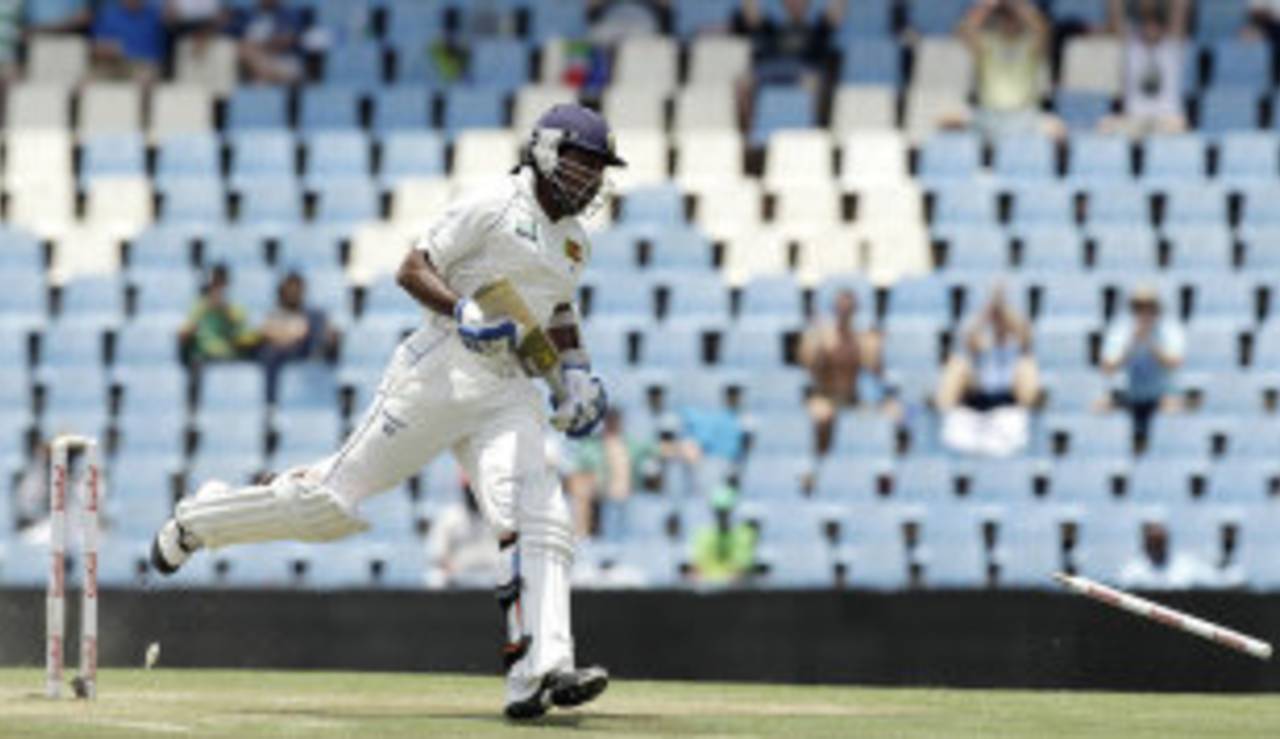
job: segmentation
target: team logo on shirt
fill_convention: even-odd
[[[538,242],[538,231],[537,222],[531,222],[517,224],[515,228],[515,234],[532,242],[536,245]]]
[[[564,253],[567,258],[576,264],[580,265],[584,258],[584,249],[581,244],[571,239],[566,239],[564,246]]]

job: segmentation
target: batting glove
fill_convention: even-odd
[[[462,298],[457,301],[453,312],[459,336],[462,342],[469,350],[485,356],[495,356],[505,352],[513,351],[519,342],[518,324],[508,318],[488,319],[481,308],[468,298]]]
[[[554,410],[551,421],[553,427],[564,432],[569,438],[578,439],[591,435],[599,425],[604,416],[608,406],[608,399],[601,379],[591,374],[588,368],[580,366],[567,366],[562,369],[563,385],[565,389],[564,398],[552,398]]]

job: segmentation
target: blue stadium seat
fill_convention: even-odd
[[[163,501],[149,498],[142,500],[130,499],[119,507],[127,510],[111,511],[110,500],[107,506],[109,515],[116,520],[129,519],[121,524],[128,527],[133,531],[114,530],[99,544],[98,582],[100,586],[111,588],[136,588],[145,585],[149,566],[149,542],[142,531],[143,523],[155,521],[156,512]],[[145,508],[140,511],[134,509],[135,505]],[[161,517],[156,526],[165,520]],[[155,527],[149,532],[154,535]]]
[[[1276,422],[1274,417],[1240,417],[1230,431],[1228,444],[1229,458],[1234,461],[1246,459],[1265,459],[1273,461],[1280,455],[1280,435],[1276,434]]]
[[[812,306],[815,315],[829,314],[833,308],[836,297],[840,292],[847,290],[854,294],[859,311],[855,319],[861,326],[875,315],[875,291],[864,275],[856,273],[830,274],[821,280],[813,291]]]
[[[935,323],[931,325],[922,321],[899,326],[886,333],[884,343],[884,365],[888,371],[895,374],[904,371],[934,369],[940,365],[940,346],[938,341],[939,325]]]
[[[582,0],[536,0],[530,7],[531,14],[529,34],[530,40],[540,44],[554,38],[574,39],[585,36],[587,28],[587,14],[586,3]],[[677,4],[672,6],[677,33],[684,35],[691,19],[681,17],[692,13],[693,9],[686,4]],[[705,12],[713,12],[718,4],[722,6],[726,4],[723,0],[706,0],[693,5]]]
[[[997,210],[996,193],[987,188],[968,183],[955,182],[939,186],[934,192],[933,224],[937,227],[943,228],[955,226],[994,224],[997,220]]]
[[[295,456],[321,458],[336,450],[342,439],[342,423],[334,403],[331,399],[326,409],[317,408],[310,410],[289,410],[277,413],[273,420],[273,425],[277,435],[276,457]]]
[[[874,502],[878,497],[878,478],[886,470],[891,469],[891,459],[871,460],[865,457],[848,457],[829,454],[819,460],[815,479],[814,494],[818,499],[828,502],[867,503]]]
[[[240,268],[260,268],[266,265],[266,251],[264,243],[259,235],[251,229],[239,226],[230,226],[210,231],[202,240],[200,263],[206,267],[221,263],[228,265],[234,272]]]
[[[99,326],[114,324],[125,316],[125,300],[123,284],[118,276],[79,277],[61,285],[59,317],[61,321],[72,321],[93,324]]]
[[[813,446],[812,423],[804,411],[796,408],[759,415],[753,436],[751,455],[753,461],[760,457],[798,456],[811,454]]]
[[[1096,370],[1086,369],[1056,371],[1044,379],[1048,392],[1048,409],[1058,413],[1081,413],[1090,412],[1098,401],[1108,395],[1109,383],[1106,377]],[[1041,355],[1052,343],[1043,340],[1037,343],[1036,356],[1042,366],[1047,366]]]
[[[261,367],[253,363],[225,363],[208,365],[202,368],[199,383],[199,400],[201,409],[209,411],[229,411],[235,408],[250,409],[256,404],[265,400],[265,380]]]
[[[830,548],[823,542],[815,540],[797,540],[782,546],[762,546],[757,553],[757,560],[763,563],[767,569],[763,576],[764,587],[781,589],[790,588],[812,589],[833,587],[835,583],[835,571]]]
[[[101,177],[134,177],[146,175],[146,153],[143,138],[140,133],[93,134],[84,141],[82,155],[81,174],[84,181],[88,182]]]
[[[1019,236],[1021,247],[1021,267],[1025,270],[1042,270],[1046,272],[1072,272],[1082,270],[1084,261],[1084,251],[1080,234],[1073,226],[1057,227],[1050,225],[1024,229]]]
[[[668,293],[667,309],[665,321],[677,321],[685,323],[698,322],[721,322],[728,318],[728,294],[719,276],[688,274],[671,278],[667,283]],[[610,290],[618,289],[618,285],[613,285]]]
[[[383,48],[381,44],[373,41],[347,42],[329,49],[325,55],[324,80],[327,85],[342,86],[362,90],[369,90],[379,87],[383,80]]]
[[[400,85],[417,85],[429,90],[441,89],[462,81],[463,68],[460,62],[442,57],[437,53],[439,48],[436,43],[423,43],[422,39],[401,40],[392,38],[392,46],[395,72],[393,76],[394,83]]]
[[[1216,503],[1260,504],[1270,502],[1274,496],[1280,476],[1280,467],[1275,460],[1256,459],[1252,460],[1234,460],[1216,465],[1208,474],[1206,482],[1206,496],[1209,502]]]
[[[836,456],[888,458],[896,452],[896,430],[893,422],[884,416],[873,413],[846,413],[839,415],[832,451]]]
[[[299,109],[299,127],[304,133],[325,130],[356,130],[360,128],[359,113],[359,95],[355,89],[335,86],[318,86],[304,88],[301,94]]]
[[[1094,268],[1099,271],[1111,271],[1117,273],[1149,272],[1158,266],[1158,243],[1155,233],[1148,227],[1141,225],[1134,226],[1120,225],[1119,219],[1105,221],[1108,225],[1091,229],[1090,238],[1094,246]]]
[[[1204,133],[1210,135],[1256,130],[1259,124],[1258,105],[1258,96],[1256,91],[1242,88],[1212,88],[1200,97],[1198,127]]]
[[[127,267],[130,271],[144,270],[181,271],[190,269],[192,252],[191,243],[191,234],[187,229],[177,226],[160,225],[152,227],[144,230],[128,242],[126,252]],[[222,191],[217,189],[219,199]]]
[[[1047,136],[1028,135],[1000,139],[996,141],[993,172],[1005,180],[1030,180],[1038,182],[1052,178],[1056,175],[1056,154],[1054,144]]]
[[[1050,469],[1049,480],[1050,499],[1056,503],[1066,503],[1096,505],[1114,501],[1114,479],[1124,479],[1127,464],[1122,454],[1127,454],[1128,445],[1127,440],[1124,446],[1111,450],[1115,456],[1091,458],[1072,458],[1060,464],[1056,464]]]
[[[721,337],[720,365],[724,367],[767,372],[776,370],[784,365],[784,341],[785,335],[772,325],[765,324],[753,326],[736,326],[723,333]]]
[[[1020,509],[1023,513],[1006,517],[999,526],[997,555],[998,563],[997,583],[1002,587],[1025,588],[1044,588],[1047,584],[1046,574],[1064,569],[1063,554],[1059,520],[1046,509]]]
[[[372,129],[376,132],[405,131],[417,133],[431,125],[432,92],[424,87],[413,85],[384,87],[376,90],[373,95]]]
[[[1247,21],[1248,11],[1248,0],[1215,0],[1214,2],[1196,3],[1196,37],[1203,41],[1215,41],[1236,37]]]
[[[1217,321],[1206,322],[1198,320],[1192,322],[1186,331],[1186,339],[1188,350],[1184,359],[1183,369],[1188,372],[1198,372],[1213,373],[1239,369],[1239,337],[1235,326]]]
[[[243,479],[246,473],[251,473],[261,465],[264,448],[265,408],[259,405],[251,411],[245,411],[245,399],[253,396],[242,396],[240,410],[231,410],[232,406],[226,405],[211,410],[207,403],[195,418],[194,426],[197,432],[198,467],[201,463],[212,464],[211,460],[218,459],[230,469],[232,477]],[[205,480],[210,471],[206,469],[201,475],[192,475]]]
[[[1208,184],[1177,184],[1167,187],[1163,220],[1164,225],[1210,224],[1221,225],[1228,223],[1226,194],[1219,186]]]
[[[953,272],[958,271],[979,273],[984,277],[989,273],[1001,272],[1007,268],[1009,259],[1009,247],[1006,235],[997,227],[973,226],[949,229],[945,235],[947,246],[947,270]]]
[[[276,402],[277,408],[287,411],[296,411],[303,410],[312,411],[335,408],[338,401],[338,388],[333,368],[323,363],[306,362],[286,364],[281,373],[279,383],[279,392]]]
[[[468,81],[472,85],[510,91],[525,85],[530,81],[530,56],[527,48],[523,42],[514,39],[500,38],[484,38],[472,44],[467,73]]]
[[[955,481],[951,461],[944,457],[916,457],[897,466],[892,473],[891,495],[894,503],[942,504],[955,500]]]
[[[742,287],[738,315],[739,320],[757,320],[791,322],[798,322],[802,317],[802,303],[800,289],[791,277],[781,276],[755,278]]]
[[[789,410],[802,406],[809,380],[806,372],[799,370],[794,371],[779,371],[771,373],[750,373],[746,380],[746,389],[745,406],[753,413]]]
[[[195,300],[198,288],[197,276],[189,269],[137,269],[129,271],[128,282],[134,293],[133,316],[140,317],[170,316],[169,320],[182,320]]]
[[[303,558],[304,549],[300,545],[289,542],[273,542],[242,547],[222,549],[210,554],[208,564],[212,569],[211,580],[217,587],[232,588],[259,588],[282,589],[301,585],[297,569]]]
[[[1262,183],[1272,180],[1280,173],[1280,139],[1269,133],[1253,132],[1249,133],[1235,132],[1221,136],[1217,169],[1218,179],[1226,186]]]
[[[322,131],[308,136],[306,140],[306,170],[305,181],[309,189],[317,189],[330,181],[358,177],[367,177],[370,171],[370,156],[368,140],[362,132],[354,131]]]
[[[242,86],[234,89],[227,102],[226,130],[234,132],[255,129],[284,129],[289,127],[288,112],[288,88],[263,86]]]
[[[984,536],[984,521],[979,513],[965,506],[933,506],[920,522],[921,559],[924,565],[924,582],[928,588],[980,588],[986,585],[988,564]]]
[[[884,38],[890,36],[892,27],[892,0],[867,0],[863,2],[854,3],[847,6],[837,35],[845,44],[845,49],[857,45],[849,43],[856,39],[861,40]]]
[[[1233,273],[1218,273],[1206,272],[1192,278],[1188,283],[1191,289],[1193,328],[1197,324],[1211,324],[1224,325],[1235,329],[1253,323],[1255,315],[1255,298],[1252,282]],[[1197,346],[1192,342],[1188,346]]]
[[[381,208],[379,187],[365,175],[344,179],[336,179],[326,182],[317,188],[317,207],[315,219],[318,224],[354,226],[379,219]]]
[[[1233,374],[1227,373],[1214,375],[1214,382],[1202,389],[1203,395],[1201,412],[1230,417],[1241,417],[1256,416],[1264,411],[1264,390],[1269,381],[1263,376],[1258,377],[1248,372],[1238,372]]]
[[[647,224],[670,225],[685,223],[683,192],[675,185],[657,185],[636,189],[627,193],[621,202],[621,209],[618,223],[626,225]]]
[[[372,283],[366,288],[362,316],[366,318],[374,318],[380,321],[394,322],[398,325],[410,325],[421,320],[421,308],[391,279],[383,278]]]
[[[225,194],[221,180],[217,178],[199,179],[192,178],[172,181],[162,186],[162,203],[160,218],[162,225],[186,228],[185,235],[191,230],[208,229],[222,224],[226,221]]]
[[[1107,20],[1107,13],[1106,0],[1053,0],[1051,7],[1055,22],[1065,24],[1077,24],[1087,27],[1099,28],[1105,25]]]
[[[402,327],[375,321],[358,321],[349,325],[344,332],[341,356],[342,367],[347,368],[356,367],[381,368],[387,365],[404,332]]]
[[[654,233],[650,244],[649,261],[650,269],[660,273],[665,270],[687,272],[705,272],[712,269],[712,248],[706,237],[698,229],[681,225],[662,229]]]
[[[1206,148],[1205,141],[1199,134],[1181,134],[1177,135],[1158,136],[1145,139],[1142,179],[1145,184],[1160,186],[1201,180],[1205,176],[1206,168]]]
[[[1077,188],[1082,188],[1105,184],[1119,184],[1132,181],[1130,143],[1126,137],[1084,133],[1071,135],[1066,174],[1068,181]]]
[[[444,5],[440,3],[423,2],[419,0],[389,0],[385,3],[387,12],[385,25],[388,40],[394,43],[407,42],[418,44],[430,43],[442,36],[445,29]]]
[[[178,347],[176,334],[172,330],[172,322],[157,320],[145,315],[137,319],[126,323],[117,330],[115,338],[114,355],[114,364],[118,367],[139,367],[160,366],[176,364],[178,359]]]
[[[1061,370],[1072,371],[1085,370],[1089,365],[1089,325],[1074,320],[1062,321],[1044,318],[1037,327],[1035,333],[1035,354],[1038,363],[1043,369],[1057,371]]]
[[[1204,462],[1196,458],[1182,459],[1171,455],[1158,458],[1145,458],[1138,461],[1130,471],[1126,496],[1129,502],[1174,505],[1192,502],[1192,478],[1204,474]]]
[[[1106,224],[1134,227],[1150,222],[1150,206],[1146,192],[1139,187],[1127,184],[1116,183],[1108,185],[1101,185],[1089,188],[1087,195],[1087,223],[1091,225]]]
[[[1030,229],[1044,227],[1072,227],[1075,222],[1075,194],[1070,188],[1056,183],[1046,182],[1036,184],[1020,183],[1011,189],[1011,207],[1010,226],[1015,229]]]
[[[278,267],[306,272],[317,270],[330,271],[341,267],[341,244],[349,235],[347,229],[340,225],[331,227],[318,224],[308,224],[280,233],[274,262]]]
[[[1221,423],[1218,419],[1200,416],[1164,414],[1154,419],[1146,451],[1147,457],[1156,458],[1168,462],[1173,459],[1201,462],[1209,457],[1212,452],[1212,440],[1215,433],[1221,430]]]
[[[173,478],[180,466],[180,458],[159,454],[126,454],[114,459],[104,474],[106,509],[112,520],[111,536],[134,536],[147,540],[170,514],[172,506]]]
[[[320,309],[326,313],[329,322],[340,326],[346,323],[350,312],[350,296],[348,279],[341,267],[316,265],[309,269],[297,263],[288,266],[286,270],[278,274],[281,278],[290,270],[297,270],[305,279],[305,299],[307,304]]]
[[[886,589],[897,590],[908,586],[909,562],[900,520],[891,507],[871,505],[854,506],[841,521],[846,546],[842,547],[840,559],[846,570],[845,579],[847,585],[855,588]]]
[[[296,141],[289,131],[273,130],[242,133],[231,138],[231,164],[229,182],[232,189],[239,189],[263,177],[280,178],[293,178],[296,173]]]
[[[911,0],[906,5],[908,26],[923,35],[951,35],[970,4],[966,0]]]
[[[973,180],[978,174],[981,167],[981,141],[976,135],[969,133],[940,133],[929,138],[920,149],[918,178],[927,186],[932,187],[943,181],[971,184]]]
[[[1072,458],[1110,456],[1127,453],[1131,446],[1130,419],[1123,414],[1113,413],[1105,415],[1081,414],[1055,414],[1045,419],[1045,427],[1051,432],[1065,432],[1068,438],[1068,455]]]
[[[1246,88],[1257,92],[1271,87],[1271,55],[1269,46],[1266,42],[1238,39],[1219,39],[1211,45],[1210,83],[1214,87]]]
[[[184,414],[171,411],[159,414],[155,409],[140,407],[135,411],[131,403],[118,416],[115,423],[118,434],[117,455],[121,457],[129,455],[158,455],[176,457],[184,454],[186,426]]]
[[[182,366],[173,361],[168,363],[140,366],[116,366],[112,374],[112,383],[120,389],[122,407],[131,412],[149,410],[160,413],[182,414],[186,409],[187,386],[187,376]]]
[[[758,90],[750,131],[750,144],[755,147],[764,146],[775,131],[792,128],[809,128],[816,125],[815,103],[812,94],[801,86],[787,86],[767,85]]]
[[[804,451],[811,438],[808,427],[801,429],[796,426],[795,431],[804,431],[799,434],[800,449],[799,453],[752,454],[743,467],[740,481],[741,491],[744,497],[756,501],[772,499],[794,503],[799,500],[801,479],[811,469],[811,461]],[[778,435],[773,429],[762,429],[759,433],[762,438],[768,437],[772,439]],[[781,442],[772,440],[764,445],[776,449],[783,448]],[[746,511],[739,511],[742,517],[746,518]],[[762,526],[770,526],[766,520]],[[817,535],[816,526],[813,534]]]
[[[34,235],[19,228],[0,225],[0,273],[8,273],[17,275],[38,273],[44,270],[44,251],[39,239]]]
[[[229,292],[230,301],[241,308],[247,313],[251,323],[257,323],[275,305],[278,282],[276,274],[268,267],[253,267],[248,264],[243,264],[232,270]]]
[[[189,178],[206,179],[221,177],[221,142],[215,133],[193,133],[166,137],[157,147],[157,154],[155,178],[157,184],[164,185],[176,180]]]
[[[645,366],[686,371],[699,369],[703,364],[703,331],[701,327],[694,325],[689,326],[679,325],[648,331],[644,336],[642,342],[642,355]]]
[[[1145,510],[1143,506],[1094,506],[1085,510],[1079,522],[1078,538],[1074,556],[1082,574],[1102,581],[1116,581],[1124,564],[1140,556],[1140,534]]]
[[[408,179],[444,177],[446,173],[445,158],[445,142],[437,133],[429,131],[406,131],[391,132],[381,139],[381,144],[379,180],[383,187],[390,188],[401,180]]]
[[[283,231],[302,222],[302,194],[296,180],[291,177],[264,177],[244,182],[239,189],[240,208],[238,221],[239,225],[254,227],[264,231],[272,229]]]
[[[887,36],[878,38],[874,37],[862,38],[844,47],[839,81],[843,84],[900,86],[902,82],[902,53],[896,41]],[[875,1],[869,0],[865,3],[855,3],[855,5],[876,5]]]
[[[1260,184],[1243,188],[1242,193],[1240,224],[1242,228],[1250,228],[1260,226],[1280,226],[1280,185],[1271,179]]]
[[[5,546],[0,551],[4,556],[4,566],[0,568],[0,583],[9,588],[33,588],[46,586],[49,569],[49,548],[47,544],[30,543],[17,538],[4,542]]]
[[[1058,90],[1054,95],[1054,109],[1070,131],[1085,133],[1096,130],[1100,121],[1111,113],[1112,102],[1110,96],[1105,93],[1079,90]]]
[[[31,333],[27,327],[5,323],[0,323],[0,367],[6,370],[17,369],[25,370],[29,363],[30,357],[29,344]]]
[[[507,126],[504,105],[505,91],[484,87],[454,87],[446,91],[443,125],[446,134],[451,141],[460,131],[473,128],[503,128]]]
[[[887,320],[892,323],[900,323],[904,320],[909,322],[918,320],[932,322],[949,320],[951,315],[950,300],[946,283],[935,276],[928,276],[901,280],[895,284],[889,294]]]
[[[1214,224],[1167,227],[1163,230],[1170,249],[1170,267],[1175,270],[1191,273],[1226,271],[1232,268],[1234,259],[1233,252],[1234,248],[1231,234],[1225,227],[1225,220]]]

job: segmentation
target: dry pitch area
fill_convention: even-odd
[[[491,737],[518,734],[582,736],[828,737],[1198,737],[1280,737],[1280,702],[1275,697],[895,689],[617,681],[603,698],[585,710],[555,713],[535,725],[511,725],[496,715],[501,683],[495,678],[398,674],[174,670],[106,670],[101,676],[98,702],[49,701],[39,696],[42,674],[36,669],[0,669],[0,737],[356,737],[363,739],[435,736]]]

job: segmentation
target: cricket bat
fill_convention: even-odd
[[[504,316],[521,325],[523,337],[516,349],[516,355],[527,374],[545,379],[558,399],[566,396],[561,377],[561,362],[558,349],[535,318],[511,281],[504,277],[482,287],[473,294],[472,299],[487,315]]]

